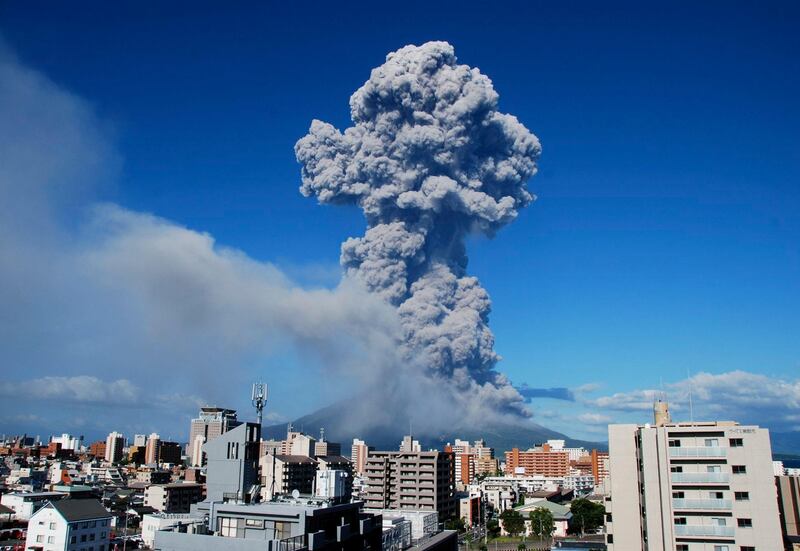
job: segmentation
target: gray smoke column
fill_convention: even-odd
[[[347,277],[354,278],[397,308],[404,333],[401,345],[404,358],[421,362],[428,376],[442,379],[503,413],[526,414],[521,396],[495,368],[499,357],[494,350],[494,337],[488,326],[491,300],[476,278],[468,276],[465,237],[472,232],[491,235],[516,218],[519,211],[534,199],[525,184],[535,173],[541,143],[514,116],[498,112],[498,97],[489,78],[476,69],[458,63],[452,46],[445,42],[431,42],[418,46],[407,46],[388,55],[384,64],[373,70],[369,79],[350,99],[352,126],[341,132],[327,123],[314,119],[308,134],[296,143],[295,153],[302,166],[302,194],[317,197],[321,203],[356,205],[363,209],[368,227],[364,237],[350,238],[342,245],[341,260]]]

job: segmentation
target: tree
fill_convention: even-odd
[[[466,529],[466,524],[464,518],[459,518],[453,517],[445,521],[445,528],[448,530],[456,530],[459,532],[464,532]]]
[[[496,519],[489,519],[486,524],[486,529],[488,533],[491,537],[496,538],[500,533],[500,525]]]
[[[594,532],[604,524],[605,509],[603,505],[595,503],[583,498],[572,500],[570,508],[572,514],[571,531],[574,533],[580,532],[582,535],[586,532]]]
[[[531,527],[533,534],[543,539],[550,538],[554,530],[554,520],[552,512],[544,507],[538,507],[529,513],[529,518],[531,522]]]
[[[525,528],[525,524],[523,516],[517,511],[513,509],[508,509],[500,515],[503,527],[508,534],[512,536],[516,536],[523,532]]]
[[[526,548],[526,544],[521,542],[521,543],[518,544],[517,550],[520,551],[526,551],[527,547]]]

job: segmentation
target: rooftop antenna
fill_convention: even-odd
[[[325,432],[325,431],[324,427],[321,427],[320,430],[320,442],[324,442],[325,440],[324,436]]]
[[[263,412],[264,406],[267,400],[267,396],[268,392],[267,385],[261,382],[255,382],[252,387],[252,393],[251,398],[253,406],[256,408],[257,414],[257,422],[260,428],[262,424]]]

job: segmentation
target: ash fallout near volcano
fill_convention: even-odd
[[[498,96],[489,78],[476,69],[458,63],[452,46],[444,42],[431,42],[418,46],[409,45],[389,54],[384,64],[373,70],[368,81],[349,99],[353,125],[342,132],[327,123],[314,119],[308,134],[296,143],[295,154],[302,167],[302,193],[326,204],[360,206],[367,220],[366,234],[343,242],[340,261],[346,278],[355,280],[396,309],[403,329],[397,345],[404,362],[417,363],[430,381],[444,384],[478,398],[486,409],[516,417],[529,417],[522,396],[496,368],[499,356],[494,350],[494,336],[488,325],[491,304],[487,291],[467,271],[466,236],[477,232],[491,237],[534,200],[526,185],[535,172],[541,148],[537,137],[513,116],[498,111]]]

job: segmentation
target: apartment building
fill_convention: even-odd
[[[609,425],[610,466],[610,499],[607,504],[607,542],[609,551],[779,551],[783,549],[768,430],[753,426],[741,426],[733,422],[671,423],[668,417],[656,425]]]
[[[351,461],[354,470],[357,474],[362,475],[365,469],[367,456],[370,450],[371,451],[375,449],[367,445],[365,441],[358,439],[354,439],[352,444],[351,453]]]
[[[144,505],[152,508],[161,513],[188,513],[192,504],[199,502],[203,499],[203,485],[195,483],[172,483],[168,484],[157,484],[148,486],[145,490],[144,497]]]
[[[396,509],[430,511],[437,511],[440,519],[449,519],[457,514],[456,502],[452,483],[454,476],[453,453],[434,451],[427,452],[415,451],[369,451],[365,467],[366,485],[366,492],[364,496],[366,507],[374,509]],[[414,449],[413,442],[407,442],[406,449]]]
[[[510,476],[527,476],[540,475],[548,477],[563,477],[570,473],[570,452],[566,450],[553,449],[550,444],[546,443],[539,447],[522,451],[517,448],[505,452],[506,463],[505,468],[505,473]]]
[[[312,494],[317,468],[317,461],[305,455],[288,455],[280,454],[262,456],[259,461],[261,476],[261,495],[264,500],[270,500],[275,496],[282,494],[288,494],[296,490],[301,494],[308,495]]]

